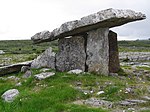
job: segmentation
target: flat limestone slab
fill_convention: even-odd
[[[0,76],[4,76],[3,75],[11,73],[20,71],[22,66],[30,66],[30,65],[32,61],[28,61],[26,62],[14,64],[8,66],[0,67]]]
[[[124,10],[114,9],[110,8],[110,9],[103,10],[93,14],[87,16],[80,19],[81,20],[70,21],[63,24],[58,28],[54,29],[52,32],[46,31],[40,32],[31,37],[34,43],[39,43],[56,40],[56,39],[79,34],[93,30],[100,28],[111,28],[117,26],[118,26],[131,22],[144,19],[146,18],[146,16],[140,12],[136,12],[131,10]]]

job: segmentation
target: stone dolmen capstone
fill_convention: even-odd
[[[109,73],[113,73],[117,72],[120,68],[119,60],[118,56],[117,35],[115,32],[109,30],[109,28],[122,25],[131,22],[145,19],[146,17],[144,14],[130,10],[122,10],[114,9],[110,8],[110,9],[103,10],[91,15],[84,17],[79,20],[72,21],[64,23],[60,27],[55,29],[51,32],[47,31],[40,32],[31,37],[34,43],[39,43],[52,41],[58,39],[59,39],[58,43],[59,49],[58,53],[55,55],[55,59],[56,60],[51,63],[55,65],[55,69],[58,71],[67,71],[75,69],[79,69],[88,72],[94,72],[96,73],[108,75]],[[38,66],[41,67],[43,66]]]

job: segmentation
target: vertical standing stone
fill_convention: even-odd
[[[64,38],[60,39],[58,43],[59,51],[56,55],[56,69],[59,71],[67,71],[75,69],[80,69],[84,71],[85,71],[86,54],[85,51],[85,41],[84,37],[80,36],[75,36],[71,38]]]
[[[109,28],[101,28],[91,31],[88,32],[87,43],[87,49],[86,47],[87,57],[86,64],[88,68],[88,72],[94,72],[106,75],[108,75],[109,71],[108,65],[109,63],[109,53],[108,36]]]
[[[119,68],[120,70],[119,57],[118,49],[117,38],[117,34],[115,32],[111,31],[110,30],[108,35],[109,43],[109,71],[110,73],[114,73],[118,72]]]

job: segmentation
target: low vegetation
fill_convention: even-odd
[[[143,96],[148,96],[150,92],[150,80],[144,75],[140,76],[133,74],[132,66],[128,65],[123,65],[118,73],[120,76],[105,76],[98,74],[92,74],[88,73],[76,75],[77,74],[70,74],[63,72],[56,72],[52,70],[48,70],[57,73],[53,76],[44,80],[36,80],[34,77],[35,74],[41,73],[41,69],[32,69],[32,76],[29,78],[22,78],[23,73],[15,73],[7,75],[2,78],[0,76],[0,96],[6,91],[13,88],[18,89],[20,93],[18,97],[14,101],[10,103],[5,102],[1,97],[0,102],[0,112],[114,112],[126,110],[128,111],[129,108],[134,108],[142,112],[149,112],[150,100],[146,103],[133,106],[123,106],[119,105],[119,102],[128,99],[139,99],[141,100]],[[50,43],[45,43],[37,45],[33,44],[30,40],[24,40],[20,41],[0,41],[0,50],[4,50],[5,54],[0,55],[0,63],[10,64],[25,61],[31,60],[41,53],[47,48],[51,46],[56,53],[58,50],[57,45],[57,41]],[[129,51],[134,52],[150,52],[150,41],[146,40],[147,41],[119,41],[119,52],[127,52]],[[77,104],[73,102],[89,99],[90,98],[99,98],[108,101],[113,102],[113,107],[111,108],[100,107],[96,108],[88,105],[82,104]],[[137,67],[136,70],[137,72],[144,71],[144,70],[148,73],[150,73],[149,67]],[[18,80],[11,78],[7,78],[10,76],[15,76],[20,79]],[[21,83],[21,86],[16,86],[17,83]],[[140,110],[140,108],[149,108],[144,110]],[[104,92],[101,94],[96,94],[101,91]]]
[[[150,40],[137,40],[135,41],[119,41],[118,44],[119,48],[119,52],[150,52]]]
[[[117,102],[127,99],[141,99],[141,96],[147,95],[148,93],[147,87],[150,85],[150,82],[145,80],[145,83],[137,81],[136,77],[121,76],[115,77],[109,76],[105,76],[86,73],[88,74],[78,74],[80,75],[64,73],[56,72],[56,75],[41,81],[37,80],[33,77],[35,74],[40,73],[40,70],[32,70],[33,76],[30,78],[26,79],[22,78],[23,73],[18,73],[12,74],[10,75],[16,76],[20,78],[20,80],[10,79],[4,80],[0,79],[0,94],[2,95],[6,90],[14,88],[19,90],[20,91],[20,95],[18,96],[16,100],[11,103],[8,103],[0,99],[0,111],[3,112],[110,112],[116,109],[116,108],[125,109],[129,107],[123,107],[119,106],[118,107]],[[113,107],[113,108],[108,109],[96,108],[85,105],[78,105],[73,103],[74,101],[87,99],[92,97],[99,98],[116,103]],[[126,89],[130,87],[134,87],[134,93],[126,93]],[[83,89],[81,90],[86,90],[93,91],[93,93],[90,93],[86,94],[82,91],[78,89],[79,87]],[[138,105],[141,107],[148,107],[149,102],[143,105]],[[22,85],[20,86],[16,86],[16,83],[18,83],[18,81],[22,83]],[[104,91],[104,94],[96,95],[100,91]]]

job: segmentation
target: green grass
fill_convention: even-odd
[[[8,54],[31,54],[35,53],[38,54],[42,53],[45,49],[51,46],[55,52],[56,50],[57,52],[58,47],[57,49],[57,41],[49,42],[38,44],[32,44],[34,43],[30,40],[9,40],[5,41],[0,41],[0,50],[2,50]]]
[[[150,40],[138,40],[134,41],[118,41],[119,51],[120,52],[150,52]]]
[[[10,75],[15,75],[21,79],[18,81],[16,81],[12,79],[6,80],[1,80],[0,78],[0,95],[2,95],[5,91],[9,89],[14,88],[18,89],[21,92],[15,101],[11,103],[7,103],[0,99],[0,112],[107,112],[111,111],[111,109],[97,108],[90,107],[85,105],[76,105],[72,103],[75,101],[80,100],[84,100],[89,98],[94,97],[107,100],[109,101],[116,102],[126,99],[136,99],[148,93],[145,89],[150,83],[149,81],[143,84],[142,82],[140,83],[135,79],[131,79],[127,77],[124,78],[126,79],[121,79],[118,77],[106,76],[95,74],[83,74],[77,75],[73,74],[69,74],[62,72],[61,73],[57,72],[56,71],[56,75],[41,81],[37,80],[32,76],[31,78],[25,79],[22,78],[23,73],[13,74]],[[80,87],[84,90],[94,90],[94,93],[85,95],[82,91],[76,89],[77,85],[76,82],[81,82],[81,83]],[[137,87],[134,94],[129,94],[131,93],[126,94],[125,92],[125,88],[130,87],[133,86]],[[33,75],[40,73],[40,69],[32,69]],[[15,84],[19,82],[21,82],[23,86],[16,87]],[[96,95],[98,94],[96,93],[102,90],[106,93],[100,95]],[[115,109],[115,107],[112,108]],[[99,88],[102,87],[101,89]]]
[[[150,84],[149,80],[145,80],[145,83],[138,81],[136,76],[124,72],[124,69],[132,70],[131,66],[123,66],[118,73],[120,77],[105,76],[98,74],[83,74],[77,75],[73,74],[69,74],[62,72],[63,73],[56,72],[56,75],[44,80],[38,81],[32,76],[31,78],[25,79],[22,78],[23,73],[9,74],[14,75],[20,78],[19,81],[11,79],[5,80],[0,79],[0,96],[7,90],[15,88],[19,90],[20,93],[16,100],[11,103],[7,103],[0,99],[0,112],[107,112],[111,111],[116,108],[120,108],[115,106],[111,109],[97,108],[90,107],[86,105],[76,105],[72,102],[79,100],[84,100],[89,98],[94,97],[107,100],[115,103],[122,100],[127,99],[140,99],[142,96],[150,94],[147,90]],[[58,50],[57,41],[40,44],[36,45],[29,40],[15,40],[13,41],[0,41],[0,50],[4,50],[7,54],[0,55],[0,63],[11,64],[31,60],[41,53],[50,46],[56,53]],[[119,41],[119,52],[150,52],[150,41]],[[76,89],[77,85],[77,81],[81,83],[80,87],[84,90],[94,90],[94,93],[85,95],[82,91]],[[134,93],[125,93],[126,89],[130,87],[135,87]],[[40,73],[40,69],[32,69],[33,75]],[[149,67],[140,67],[136,70],[146,70],[150,71]],[[18,87],[14,85],[19,82],[23,85]],[[104,94],[96,95],[100,91],[104,91]],[[149,104],[144,104],[146,105],[141,105],[141,107],[147,106]],[[142,111],[144,112],[149,112],[148,111]],[[52,71],[54,70],[49,70]]]
[[[86,107],[88,106],[77,105],[73,105],[72,102],[77,100],[80,99],[84,99],[89,98],[81,92],[74,88],[74,81],[79,80],[85,79],[86,78],[83,83],[86,83],[90,81],[89,77],[90,78],[94,78],[96,77],[92,75],[85,77],[87,76],[82,76],[82,77],[74,75],[70,75],[65,73],[56,73],[56,75],[52,77],[45,80],[39,81],[35,79],[32,77],[26,80],[26,81],[20,77],[23,74],[19,73],[18,76],[19,77],[21,78],[20,81],[22,82],[22,86],[18,87],[13,86],[17,83],[11,80],[3,81],[1,79],[0,84],[0,88],[1,88],[0,92],[1,94],[5,91],[12,88],[17,88],[20,92],[20,94],[16,100],[12,103],[7,103],[0,99],[0,111],[3,112],[63,112],[108,112],[105,110],[92,108]],[[35,74],[39,72],[38,69],[35,73],[33,69],[33,74]],[[44,87],[40,85],[42,85],[47,85]]]

